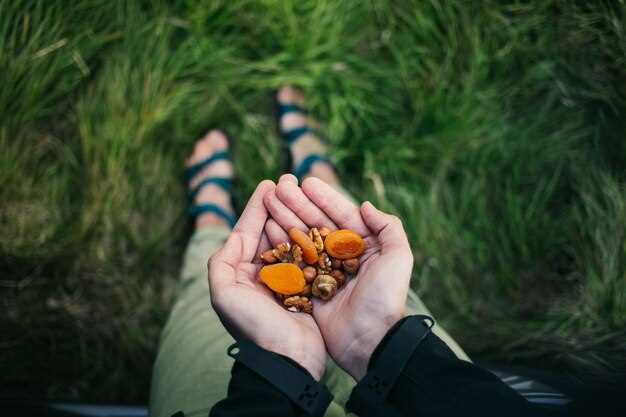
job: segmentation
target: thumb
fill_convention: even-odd
[[[236,272],[237,267],[241,260],[243,253],[243,242],[239,232],[232,232],[222,248],[209,259],[208,268],[209,274],[208,279],[212,295],[221,288],[235,282]]]
[[[362,204],[360,209],[362,218],[368,227],[378,239],[382,247],[381,251],[383,254],[394,251],[406,251],[411,254],[410,246],[405,232],[401,220],[396,216],[382,212],[375,207],[368,200]]]

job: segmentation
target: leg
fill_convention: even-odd
[[[205,415],[213,404],[225,397],[232,361],[225,353],[228,346],[234,342],[222,325],[210,304],[210,295],[207,280],[207,259],[211,254],[219,249],[230,232],[230,228],[223,226],[214,228],[206,228],[196,232],[190,242],[185,255],[183,269],[176,302],[161,336],[160,345],[153,371],[150,401],[150,414],[155,417],[167,417],[182,409],[187,416],[199,409]]]
[[[326,147],[322,142],[315,134],[313,130],[310,130],[295,141],[289,146],[293,166],[291,168],[293,172],[304,161],[306,157],[312,154],[327,155]],[[301,112],[290,112],[282,116],[279,121],[279,130],[284,133],[297,128],[306,127],[313,128],[318,124]],[[340,186],[338,178],[332,166],[327,162],[323,161],[319,161],[312,164],[305,177],[313,176],[321,179],[332,186]],[[304,97],[301,91],[289,86],[280,89],[277,95],[277,101],[282,104],[294,104],[301,108],[304,108]]]
[[[210,294],[207,279],[207,259],[222,246],[231,229],[219,215],[205,213],[196,217],[196,231],[190,241],[186,250],[175,304],[161,336],[159,349],[153,371],[150,401],[151,416],[160,417],[169,416],[181,409],[187,415],[207,415],[211,406],[226,396],[232,361],[225,353],[228,346],[234,342],[223,326],[210,304]],[[229,146],[225,138],[220,132],[213,132],[198,142],[188,165],[193,164]],[[209,185],[199,190],[195,203],[214,203],[232,213],[228,194],[217,185]],[[230,162],[223,160],[212,164],[191,180],[190,187],[194,187],[204,178],[211,176],[228,177],[233,174]]]

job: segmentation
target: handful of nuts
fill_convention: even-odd
[[[294,227],[287,232],[293,243],[287,242],[282,243],[260,255],[261,260],[266,264],[258,273],[262,282],[273,291],[286,309],[293,312],[303,312],[311,314],[313,307],[310,297],[316,297],[326,300],[330,300],[349,278],[357,273],[360,265],[358,257],[365,251],[365,242],[361,236],[355,232],[347,229],[332,231],[326,227],[310,228],[308,234]]]

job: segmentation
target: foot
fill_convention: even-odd
[[[327,155],[327,151],[326,147],[313,131],[308,131],[294,143],[290,147],[293,164],[291,168],[292,173],[307,156],[312,154]],[[279,128],[281,133],[289,131],[295,128],[306,126],[313,128],[317,124],[304,114],[295,112],[291,112],[284,115],[279,122]],[[332,166],[327,161],[316,161],[311,167],[305,178],[311,176],[319,178],[332,185],[339,185],[339,180]],[[284,86],[278,92],[277,99],[280,104],[294,104],[306,109],[304,97],[301,91],[290,86]]]
[[[196,142],[193,152],[186,162],[186,166],[189,167],[209,157],[219,151],[223,151],[228,149],[229,145],[228,141],[224,133],[218,130],[212,130],[202,138]],[[228,212],[234,214],[234,208],[232,207],[230,194],[218,185],[212,184],[208,184],[201,189],[195,197],[194,204],[201,204],[210,203],[215,204],[222,208]],[[218,160],[210,164],[191,179],[188,185],[190,190],[195,188],[200,181],[208,177],[219,177],[232,178],[233,174],[233,170],[232,163],[228,160]],[[196,217],[195,224],[196,229],[218,225],[229,225],[225,219],[213,213],[201,213]]]

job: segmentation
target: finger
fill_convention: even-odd
[[[233,230],[234,233],[240,233],[242,240],[242,262],[251,262],[255,256],[268,214],[267,210],[263,202],[264,196],[269,193],[274,193],[275,185],[272,181],[266,180],[260,183],[250,198],[242,214]]]
[[[312,177],[305,179],[302,185],[302,190],[307,197],[319,208],[339,227],[353,230],[363,236],[367,236],[370,232],[361,218],[360,210],[351,200],[318,178]]]
[[[275,190],[273,190],[265,195],[264,201],[265,205],[271,216],[284,230],[288,230],[293,227],[303,230],[308,230],[306,224],[292,211],[284,205],[276,195]]]
[[[374,207],[369,201],[363,203],[360,210],[362,218],[371,231],[376,235],[381,246],[381,252],[383,255],[387,252],[398,250],[411,252],[407,236],[404,230],[401,220],[397,217],[383,212]]]
[[[298,185],[298,181],[297,177],[291,174],[283,174],[279,179],[279,183],[285,182],[289,182],[295,184],[296,186]]]
[[[275,192],[277,196],[283,204],[298,216],[303,222],[312,227],[320,227],[325,226],[333,230],[338,228],[334,222],[315,204],[307,197],[297,184],[290,181],[283,181],[278,184]]]
[[[287,233],[277,222],[272,219],[268,219],[265,226],[265,233],[267,236],[272,247],[276,247],[278,244],[290,241]]]
[[[208,268],[209,273],[208,278],[212,298],[222,288],[235,282],[236,271],[237,265],[241,262],[242,252],[242,242],[241,235],[236,232],[232,232],[222,248],[209,259]]]
[[[368,265],[368,273],[366,277],[370,277],[370,282],[377,281],[380,285],[384,279],[384,293],[396,298],[404,305],[411,278],[413,266],[413,257],[408,240],[401,221],[398,217],[385,213],[377,209],[370,202],[364,202],[361,207],[361,214],[368,227],[376,235],[380,249],[380,256],[373,262]],[[395,279],[388,281],[388,265],[393,265]]]

